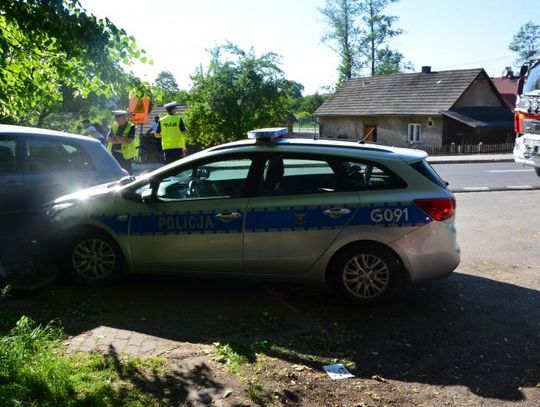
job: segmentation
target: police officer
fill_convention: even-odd
[[[164,105],[167,110],[167,114],[159,120],[158,127],[156,131],[156,137],[161,139],[161,143],[165,156],[165,162],[170,163],[183,157],[186,153],[186,146],[185,135],[186,129],[183,121],[181,117],[176,115],[177,102],[172,102]]]
[[[135,131],[135,127],[127,118],[128,113],[124,110],[116,110],[111,113],[115,116],[115,120],[107,137],[108,143],[108,149],[121,166],[123,168],[131,174],[132,172],[132,164],[133,160],[138,154],[139,139]]]

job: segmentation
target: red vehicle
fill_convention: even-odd
[[[516,162],[535,167],[536,174],[540,177],[540,53],[536,53],[528,64],[521,67],[515,111],[515,126],[516,138],[514,150],[514,157]]]

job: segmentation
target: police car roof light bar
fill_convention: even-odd
[[[272,141],[279,138],[288,132],[288,129],[284,127],[279,128],[266,128],[254,130],[248,132],[248,138],[250,138],[262,141]]]

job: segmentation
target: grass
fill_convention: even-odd
[[[44,326],[38,325],[28,317],[22,317],[8,334],[0,338],[0,405],[5,407],[16,406],[104,406],[160,406],[159,401],[142,392],[130,381],[130,377],[162,374],[165,361],[157,358],[145,360],[138,359],[122,360],[114,355],[88,354],[79,354],[65,355],[62,350],[63,330],[54,322]]]
[[[229,371],[236,373],[240,372],[242,370],[242,366],[248,363],[253,363],[257,361],[257,354],[265,351],[270,348],[266,341],[257,341],[248,345],[236,343],[214,343],[214,354],[216,357],[217,361],[226,365]]]

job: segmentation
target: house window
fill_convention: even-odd
[[[421,141],[421,125],[419,124],[408,124],[408,142],[411,143],[420,143]]]

